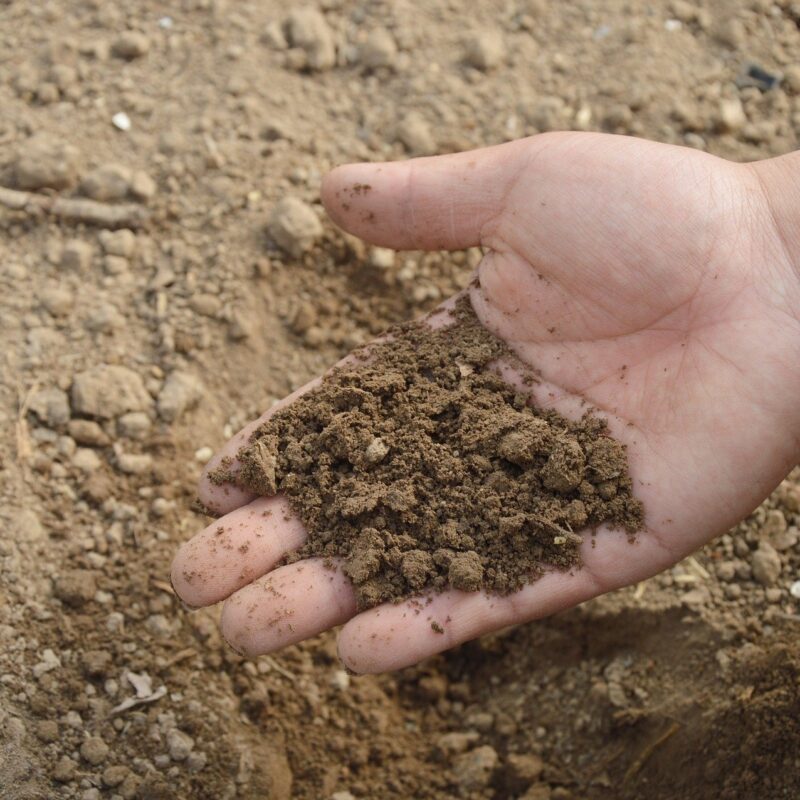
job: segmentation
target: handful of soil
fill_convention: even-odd
[[[238,455],[242,469],[234,476],[223,467],[213,478],[234,483],[262,495],[285,494],[309,533],[305,544],[286,558],[289,562],[312,556],[343,559],[343,569],[355,588],[359,609],[449,587],[507,594],[538,578],[549,565],[564,569],[579,565],[580,531],[606,522],[634,533],[643,524],[643,508],[633,496],[624,446],[608,435],[605,422],[588,414],[578,423],[532,405],[486,366],[500,357],[514,358],[506,346],[480,324],[466,296],[457,305],[454,324],[433,330],[422,320],[393,328],[388,338],[357,353],[354,361],[329,373],[317,389],[306,394],[258,428]]]

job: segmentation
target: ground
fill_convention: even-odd
[[[791,798],[800,793],[800,652],[798,645],[800,474],[789,479],[744,523],[665,574],[556,617],[489,637],[399,674],[351,677],[337,663],[333,634],[255,661],[242,660],[219,639],[215,610],[190,613],[175,600],[167,571],[176,546],[206,522],[191,506],[202,462],[239,426],[391,322],[412,317],[464,285],[480,253],[397,254],[371,249],[333,229],[319,206],[319,177],[334,164],[460,150],[556,128],[604,130],[688,145],[740,161],[790,152],[800,130],[800,13],[793,2],[477,0],[319,0],[314,14],[277,1],[185,0],[174,4],[3,0],[0,9],[0,314],[4,345],[0,365],[0,789],[8,800],[43,798],[527,798]]]

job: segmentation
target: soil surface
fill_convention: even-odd
[[[355,589],[358,609],[451,588],[507,595],[539,577],[547,567],[580,568],[581,531],[607,522],[634,534],[643,527],[643,508],[633,497],[624,446],[607,435],[605,422],[588,414],[578,422],[531,406],[524,395],[510,388],[491,368],[501,360],[517,367],[524,383],[537,380],[503,343],[480,324],[466,295],[460,296],[453,311],[444,310],[427,319],[391,328],[382,340],[355,353],[353,358],[324,377],[322,383],[258,428],[238,455],[240,466],[235,475],[224,465],[211,475],[218,484],[233,482],[260,495],[285,494],[310,536],[290,560],[322,555],[334,569],[338,558]]]
[[[243,660],[219,639],[216,608],[188,614],[170,591],[167,569],[178,545],[207,523],[191,506],[202,465],[225,439],[276,401],[388,326],[423,314],[466,285],[481,253],[397,253],[365,246],[333,229],[319,206],[319,177],[334,164],[459,150],[559,128],[614,131],[695,147],[740,161],[794,150],[800,130],[800,13],[789,0],[510,0],[309,1],[310,10],[271,0],[186,0],[173,4],[7,0],[0,4],[0,431],[0,792],[4,799],[251,799],[450,798],[556,800],[795,798],[799,793],[800,472],[796,471],[744,522],[666,573],[558,616],[482,639],[399,674],[356,678],[341,670],[332,633],[253,661]]]

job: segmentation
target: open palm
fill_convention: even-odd
[[[481,245],[487,250],[470,295],[479,319],[541,373],[542,382],[528,390],[535,403],[578,418],[590,404],[608,419],[612,434],[627,444],[635,493],[645,504],[647,530],[631,545],[623,532],[603,529],[583,550],[583,569],[570,573],[554,571],[507,598],[449,590],[421,610],[410,603],[385,605],[356,615],[354,595],[344,576],[313,559],[272,569],[285,552],[298,546],[306,534],[282,497],[254,499],[234,486],[216,487],[204,479],[200,498],[224,517],[183,546],[173,565],[172,580],[180,596],[193,607],[225,600],[222,630],[234,646],[250,654],[268,652],[345,622],[339,641],[340,657],[356,672],[398,668],[491,630],[539,617],[657,573],[719,534],[752,510],[791,469],[800,452],[800,279],[760,165],[737,165],[691,150],[620,137],[588,134],[548,134],[481,151],[404,163],[343,166],[326,177],[322,199],[339,225],[374,243],[395,248],[450,249]],[[233,456],[262,418],[233,438],[208,466],[212,470],[223,456]]]

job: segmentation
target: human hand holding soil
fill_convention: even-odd
[[[469,295],[478,318],[538,373],[539,381],[521,383],[518,371],[506,366],[502,374],[537,405],[578,420],[591,405],[608,423],[610,434],[626,445],[635,495],[645,506],[646,528],[631,545],[625,532],[603,526],[581,546],[582,568],[570,571],[553,571],[508,596],[450,590],[434,595],[421,614],[419,601],[385,604],[357,614],[355,591],[344,574],[313,558],[277,567],[284,554],[301,546],[307,534],[283,496],[255,498],[235,485],[218,486],[204,477],[200,499],[224,516],[180,549],[171,574],[178,595],[193,607],[227,600],[221,620],[225,637],[246,654],[266,653],[343,623],[338,647],[345,665],[360,673],[399,668],[491,630],[544,616],[620,586],[640,581],[675,563],[750,512],[788,472],[800,456],[800,270],[797,257],[800,238],[791,222],[800,201],[791,177],[797,169],[794,155],[753,165],[736,165],[696,151],[621,137],[573,133],[550,134],[465,154],[392,164],[352,165],[334,170],[323,183],[323,202],[336,223],[373,243],[399,249],[457,249],[481,244],[487,251]],[[250,434],[281,405],[241,431],[212,459],[206,475],[247,445]],[[227,547],[216,546],[220,527],[227,531]]]

